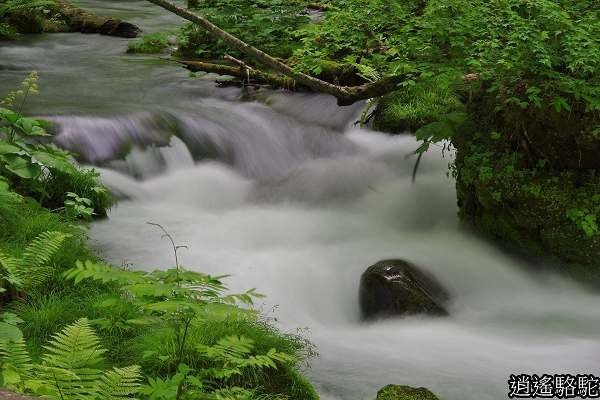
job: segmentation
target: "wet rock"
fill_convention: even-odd
[[[398,385],[388,385],[378,391],[377,395],[376,400],[438,400],[440,399],[426,388],[413,388],[408,386]]]
[[[422,271],[413,264],[403,260],[383,260],[369,267],[363,274],[361,278],[359,295],[362,314],[364,319],[370,319],[378,317],[423,314],[442,316],[449,315],[444,306],[450,297],[447,292],[434,277]]]
[[[128,22],[113,19],[109,19],[103,24],[99,27],[98,33],[105,35],[112,36],[127,38],[134,38],[138,36],[141,32],[140,28],[133,24]]]

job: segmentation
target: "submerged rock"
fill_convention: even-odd
[[[421,314],[426,314],[442,316],[449,315],[443,304],[450,298],[447,292],[435,278],[420,270],[412,264],[403,260],[385,260],[376,263],[368,268],[361,277],[359,298],[363,319],[371,319],[376,317]]]
[[[438,400],[440,399],[426,388],[413,388],[408,386],[398,385],[388,385],[378,391],[377,395],[376,400]]]

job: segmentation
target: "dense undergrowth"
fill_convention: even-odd
[[[251,309],[252,301],[261,296],[253,290],[239,294],[229,294],[221,277],[213,277],[184,269],[176,260],[173,269],[151,272],[136,272],[102,263],[86,244],[86,222],[105,213],[112,203],[109,192],[99,183],[96,172],[76,166],[71,155],[46,142],[46,122],[22,116],[19,111],[26,99],[37,91],[37,74],[31,73],[20,90],[9,94],[0,107],[0,304],[0,386],[22,393],[62,400],[139,398],[144,399],[317,399],[313,388],[301,375],[300,368],[313,352],[311,345],[298,334],[282,334],[264,317]],[[162,227],[157,224],[158,233],[172,239]]]

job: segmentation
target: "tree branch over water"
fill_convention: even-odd
[[[337,98],[340,105],[349,105],[361,100],[381,96],[393,90],[399,82],[403,80],[403,76],[393,76],[385,77],[378,81],[357,86],[341,86],[316,78],[295,70],[288,65],[260,50],[248,44],[215,25],[202,15],[190,11],[167,0],[148,0],[148,1],[200,26],[210,34],[221,39],[226,44],[244,54],[253,58],[265,66],[285,76],[291,78],[299,84],[317,92],[327,93]]]

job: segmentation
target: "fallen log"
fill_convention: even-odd
[[[202,72],[215,73],[221,75],[228,75],[239,79],[241,84],[254,84],[267,85],[274,88],[279,88],[294,91],[305,88],[301,86],[297,86],[294,80],[283,75],[267,73],[253,68],[238,66],[233,66],[222,64],[209,63],[201,61],[177,61],[182,64],[189,70],[193,72]]]
[[[140,28],[131,23],[110,17],[100,16],[90,13],[72,4],[65,0],[55,0],[56,6],[54,7],[55,17],[62,23],[56,24],[49,22],[44,29],[47,31],[63,31],[87,33],[96,33],[104,35],[131,38],[137,37],[141,32]]]
[[[357,86],[339,86],[305,74],[295,70],[288,65],[260,50],[246,43],[215,25],[202,15],[192,12],[167,0],[148,0],[148,1],[198,25],[203,28],[210,34],[222,40],[225,44],[254,59],[260,63],[276,72],[293,79],[297,85],[302,85],[314,91],[330,94],[336,97],[339,105],[349,105],[361,100],[382,96],[396,88],[397,84],[403,80],[403,76],[394,76],[386,77],[378,81]]]

